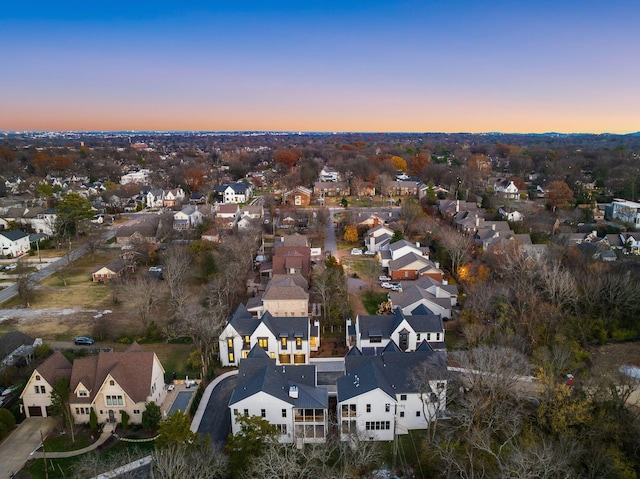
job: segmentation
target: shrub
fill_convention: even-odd
[[[127,430],[129,425],[129,420],[130,418],[127,412],[123,410],[121,410],[121,414],[122,422],[121,422],[123,431],[124,430]]]
[[[49,356],[52,352],[52,347],[48,344],[42,344],[35,347],[35,356],[38,358],[45,358]]]
[[[9,429],[4,423],[0,423],[0,440],[4,439],[8,434],[9,430]]]
[[[97,416],[94,409],[92,407],[90,410],[89,426],[91,430],[95,433],[98,431],[98,423]]]
[[[160,407],[154,402],[149,402],[146,406],[145,410],[142,414],[142,424],[145,429],[154,431],[157,430],[161,420],[162,420],[162,413]]]
[[[14,416],[9,410],[5,409],[0,409],[0,423],[2,423],[7,426],[8,431],[9,430],[15,426],[16,422],[16,420]]]

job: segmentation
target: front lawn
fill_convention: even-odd
[[[361,300],[363,305],[369,314],[376,315],[380,304],[383,302],[387,301],[387,292],[376,292],[366,291],[360,295]]]
[[[72,436],[66,433],[46,438],[44,442],[44,450],[47,452],[60,452],[77,450],[89,446],[91,443],[91,439],[89,435],[85,433],[77,433],[74,438],[76,442],[72,442]]]

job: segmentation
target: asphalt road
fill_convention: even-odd
[[[216,386],[212,392],[204,414],[198,428],[198,432],[202,438],[209,433],[213,444],[220,445],[224,444],[230,431],[230,412],[228,406],[231,395],[236,384],[237,376],[233,375],[223,380]]]

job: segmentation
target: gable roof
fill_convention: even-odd
[[[136,403],[145,401],[149,395],[151,386],[153,366],[155,358],[155,353],[145,351],[135,342],[124,352],[99,353],[98,356],[78,359],[74,360],[70,383],[70,403],[91,403],[109,375],[110,375],[129,397]],[[77,397],[74,393],[80,382],[88,389],[89,393],[87,397]]]
[[[316,387],[316,365],[286,365],[276,366],[275,360],[267,357],[256,355],[258,357],[246,358],[240,362],[237,379],[237,383],[229,402],[230,406],[259,392],[263,392],[273,397],[298,407],[328,408],[328,396],[327,389]],[[291,387],[296,387],[298,394],[297,398],[291,397],[289,393]]]
[[[367,339],[373,335],[388,339],[405,319],[411,327],[416,333],[435,332],[444,332],[444,327],[441,316],[432,313],[421,315],[409,315],[405,316],[400,308],[396,308],[392,315],[382,315],[362,316],[358,315],[356,322],[362,339]]]
[[[379,388],[395,400],[397,394],[416,393],[417,389],[413,381],[413,370],[422,363],[432,363],[434,376],[445,377],[446,367],[446,359],[444,353],[435,352],[431,349],[424,349],[408,353],[390,351],[378,356],[365,356],[353,355],[345,357],[345,364],[346,374],[338,379],[337,384],[338,402],[342,402],[359,395]]]
[[[14,351],[21,346],[25,345],[30,346],[34,344],[35,339],[21,332],[17,331],[13,331],[3,335],[0,339],[0,359],[3,359]]]
[[[70,379],[72,370],[72,364],[61,352],[57,351],[48,358],[39,366],[35,370],[40,375],[53,387],[57,381],[57,380],[65,377]]]
[[[1,231],[0,234],[1,235],[5,237],[10,241],[14,242],[18,240],[29,236],[28,234],[21,230],[10,230],[8,231]]]

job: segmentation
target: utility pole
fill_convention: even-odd
[[[43,458],[44,466],[45,478],[48,479],[48,469],[46,455],[46,450],[44,442],[44,436],[42,432],[42,430],[40,430],[42,449],[43,447]]]

